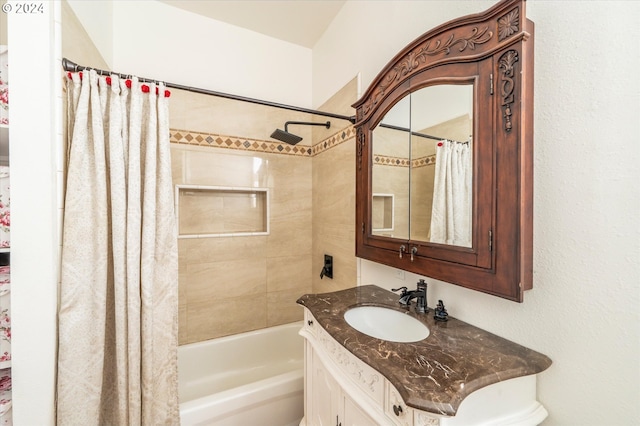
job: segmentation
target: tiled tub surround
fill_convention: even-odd
[[[296,321],[302,317],[295,303],[296,297],[311,290],[311,248],[309,242],[311,238],[311,162],[309,158],[272,154],[263,154],[218,148],[183,146],[172,144],[172,156],[174,184],[269,188],[270,204],[269,235],[223,236],[204,238],[184,238],[178,240],[179,258],[179,344],[196,342]],[[207,218],[206,213],[200,213],[198,217]]]
[[[171,130],[173,179],[175,185],[209,185],[269,189],[269,235],[221,236],[206,238],[185,238],[179,240],[179,343],[185,344],[301,320],[303,315],[295,303],[300,294],[311,292],[314,270],[312,264],[312,158],[352,143],[355,136],[352,125],[347,127],[332,134],[312,147],[308,146],[293,150],[281,143],[197,131]],[[201,211],[198,216],[204,218],[213,218],[214,211],[211,215]],[[351,252],[353,244],[348,245]]]
[[[398,303],[397,295],[374,285],[368,285],[330,293],[304,295],[298,299],[298,303],[308,309],[322,328],[352,354],[382,374],[398,391],[406,404],[411,407],[433,413],[454,416],[463,399],[473,392],[486,386],[510,379],[539,373],[551,366],[551,360],[544,355],[451,317],[448,322],[438,322],[433,319],[433,308],[426,314],[409,313],[430,327],[430,335],[424,340],[412,343],[398,343],[386,341],[367,336],[350,327],[344,319],[344,313],[350,308],[357,305],[383,306],[406,312]]]
[[[209,238],[187,238],[179,240],[179,344],[191,343],[301,320],[303,315],[295,301],[301,294],[317,291],[329,291],[350,287],[356,278],[356,267],[353,214],[355,207],[355,131],[348,121],[331,119],[331,129],[320,126],[292,126],[289,130],[305,138],[298,145],[292,146],[275,141],[268,136],[277,128],[283,129],[285,121],[327,121],[322,117],[173,89],[170,104],[173,184],[237,187],[269,188],[269,235],[251,236],[220,236]],[[357,81],[355,78],[318,109],[347,116],[355,114],[350,105],[357,99]],[[334,256],[334,279],[318,279],[325,252]]]

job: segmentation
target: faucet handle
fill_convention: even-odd
[[[393,292],[402,291],[401,296],[401,297],[406,295],[408,290],[406,286],[402,286],[402,287],[395,289],[391,289]]]

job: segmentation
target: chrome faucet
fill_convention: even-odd
[[[416,304],[415,311],[418,313],[425,313],[429,311],[427,303],[427,284],[424,279],[420,279],[417,285],[417,289],[415,290],[408,291],[407,287],[404,286],[397,289],[392,289],[393,292],[401,291],[399,303],[406,306],[410,306],[411,299],[416,299]]]

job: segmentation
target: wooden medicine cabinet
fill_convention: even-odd
[[[356,143],[356,255],[362,258],[522,303],[524,291],[532,288],[533,128],[533,22],[526,19],[524,0],[505,0],[482,13],[456,19],[429,31],[400,51],[376,77],[361,99],[355,103],[357,136]],[[380,217],[393,217],[393,227],[379,225]],[[382,203],[379,193],[394,199],[393,203]]]

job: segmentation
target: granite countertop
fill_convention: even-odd
[[[398,295],[374,285],[367,285],[329,293],[303,295],[296,302],[309,310],[319,324],[338,342],[358,358],[385,376],[396,388],[408,406],[441,415],[454,416],[464,398],[478,389],[505,380],[542,372],[552,364],[547,356],[451,317],[447,322],[434,321],[432,307],[427,314],[416,314],[398,303]],[[350,327],[344,319],[344,313],[350,308],[364,305],[389,307],[413,316],[429,327],[430,335],[422,341],[410,343],[400,343],[381,340],[364,334]]]

